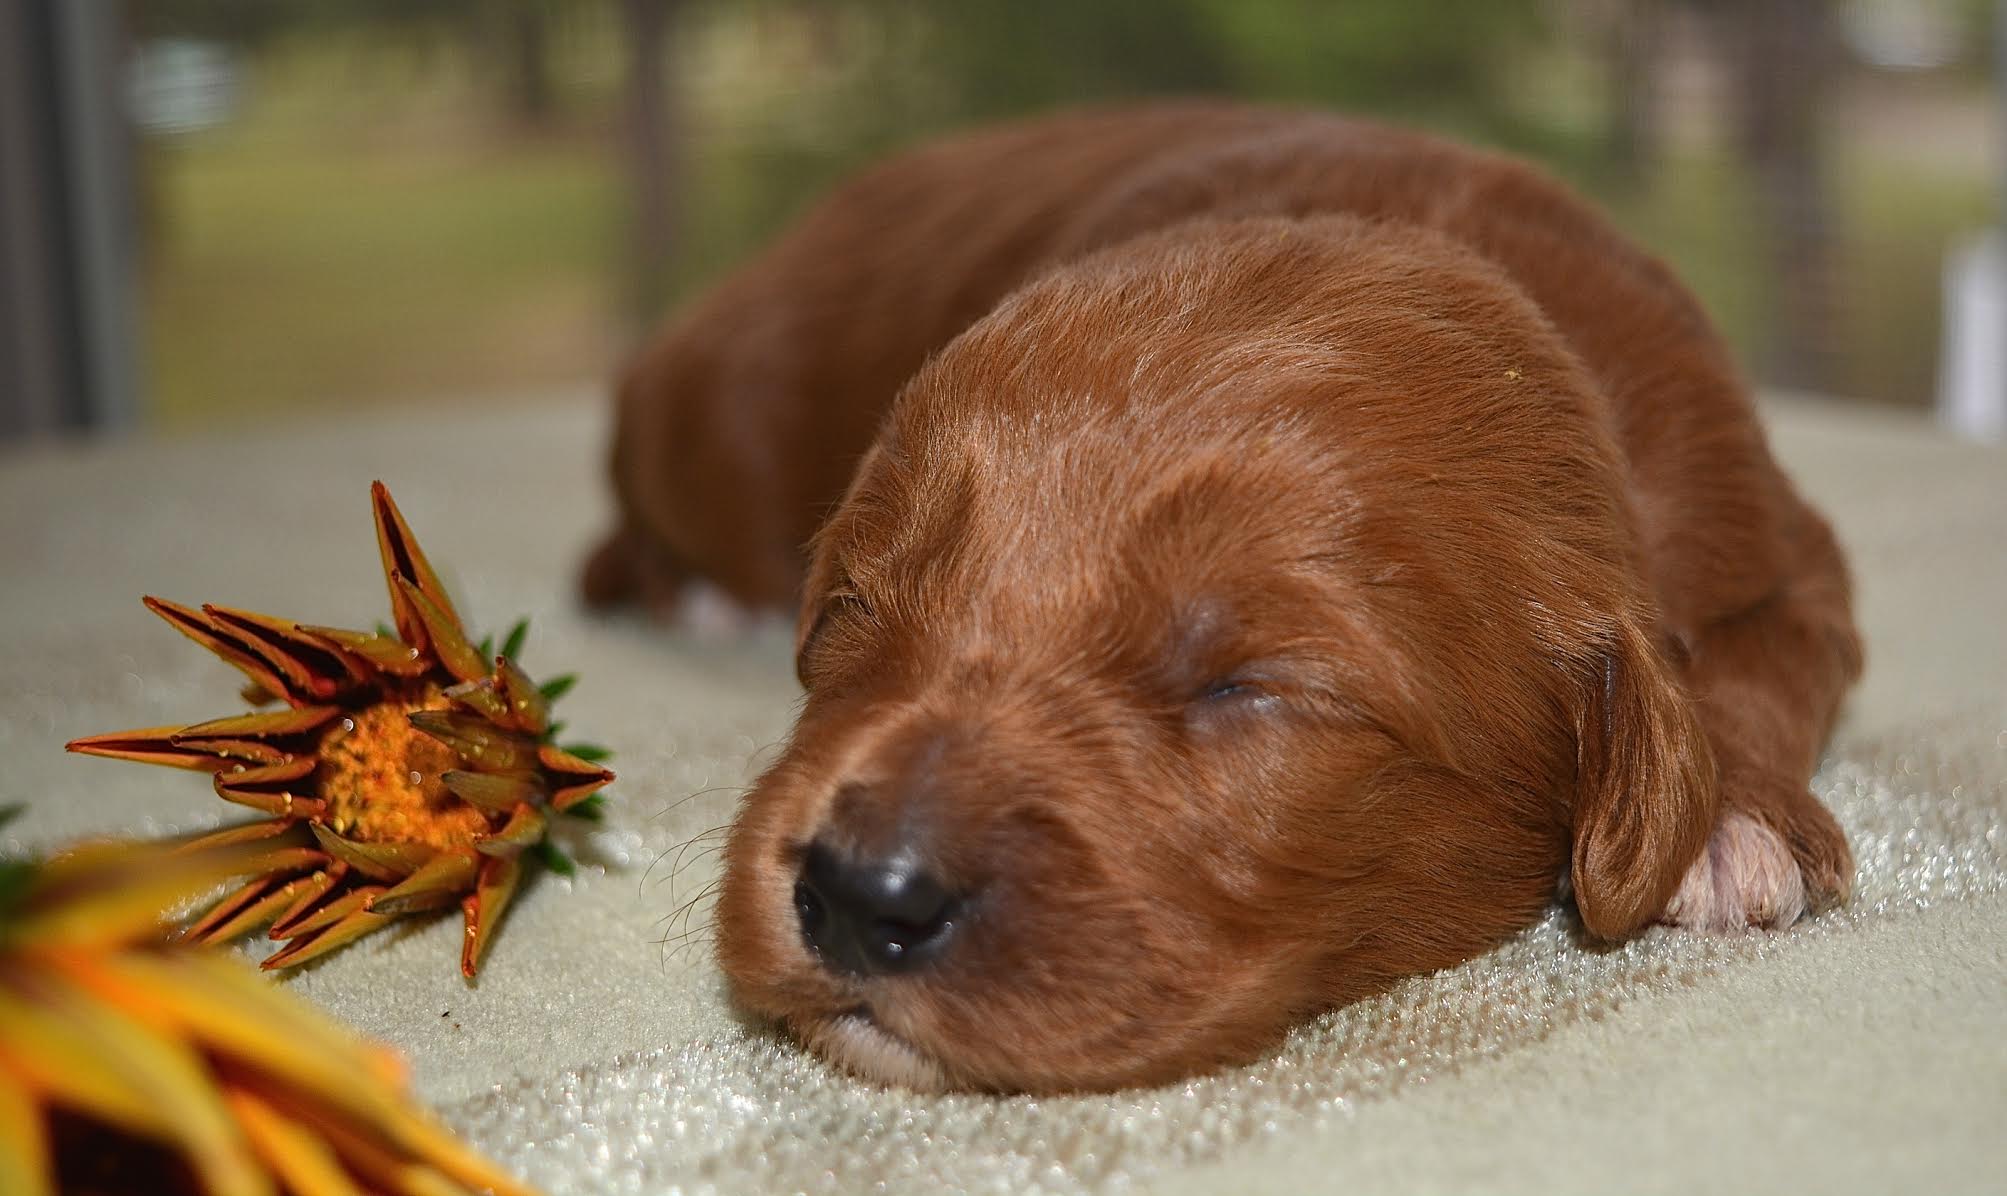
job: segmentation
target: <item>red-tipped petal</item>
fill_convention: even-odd
[[[475,893],[462,902],[464,931],[461,967],[465,977],[473,980],[494,927],[498,924],[514,894],[521,874],[519,859],[504,857],[489,857],[483,861]]]
[[[359,632],[320,626],[303,626],[303,630],[339,646],[380,671],[394,676],[407,678],[421,675],[430,669],[431,663],[420,649],[415,648],[396,637],[370,632]]]
[[[449,791],[466,802],[488,812],[499,813],[511,811],[519,804],[544,800],[549,792],[539,773],[533,770],[516,770],[505,772],[476,772],[464,770],[449,770],[441,774],[441,779]]]
[[[358,908],[310,937],[297,937],[262,962],[261,967],[269,970],[300,965],[322,956],[396,920],[393,916],[379,914]]]
[[[503,726],[511,726],[508,702],[491,678],[483,678],[475,681],[457,684],[442,691],[445,697],[465,709]]]
[[[506,703],[510,724],[534,737],[542,737],[548,726],[548,705],[535,683],[512,661],[499,655],[495,660],[495,675],[500,692]]]
[[[206,603],[203,612],[283,675],[295,693],[310,695],[316,700],[325,701],[367,680],[361,666],[337,647],[304,631],[294,622],[239,609]]]
[[[210,937],[211,932],[230,923],[236,916],[256,906],[261,900],[280,887],[280,880],[270,876],[260,876],[217,901],[200,918],[181,929],[178,936],[187,942],[202,943],[217,941]]]
[[[175,742],[186,728],[181,726],[129,730],[74,739],[66,745],[66,750],[79,753],[196,770],[212,771],[229,763],[228,758],[205,748]]]
[[[324,726],[341,713],[340,708],[332,706],[303,706],[292,708],[228,717],[190,725],[178,733],[178,739],[271,739],[307,733]]]
[[[400,573],[392,576],[393,584],[400,588],[411,608],[423,622],[433,655],[451,673],[462,681],[477,681],[487,676],[483,659],[468,641],[456,618],[447,610],[443,610],[409,578]]]
[[[184,634],[245,674],[253,684],[290,702],[312,701],[314,694],[293,689],[284,677],[258,652],[238,638],[232,631],[205,612],[151,596],[142,599],[145,605]]]
[[[407,717],[413,726],[450,747],[465,760],[482,771],[504,771],[520,769],[534,763],[536,756],[531,743],[500,728],[475,714],[443,710],[422,710],[411,712]]]
[[[471,851],[442,851],[397,885],[368,902],[366,908],[381,914],[396,915],[412,912],[420,906],[435,907],[437,897],[444,895],[456,900],[473,885],[478,867],[477,858]]]
[[[301,757],[277,764],[220,771],[214,775],[213,786],[219,797],[273,815],[303,818],[321,817],[326,811],[326,802],[310,794],[296,793],[294,788],[315,772],[316,760],[312,757]]]
[[[292,903],[275,917],[270,928],[271,937],[282,940],[332,891],[345,879],[350,867],[341,861],[333,861],[326,867],[298,880]]]
[[[196,944],[217,944],[231,941],[270,922],[290,905],[307,878],[301,877],[282,883],[262,882],[272,887],[227,915],[219,916],[214,909],[200,921],[183,931],[183,939]]]
[[[550,775],[549,780],[553,787],[550,803],[553,809],[563,812],[613,781],[615,774],[599,765],[569,754],[552,745],[541,745],[538,749],[539,762]]]
[[[410,645],[422,650],[429,644],[426,623],[396,580],[400,575],[405,578],[458,630],[460,626],[458,616],[442,584],[420,548],[414,535],[384,485],[379,481],[372,483],[371,493],[383,570],[389,587],[391,604],[400,635]]]
[[[513,858],[529,847],[542,840],[548,825],[548,819],[538,810],[527,803],[516,807],[508,821],[500,830],[476,843],[477,850],[488,856]]]
[[[312,832],[328,854],[346,863],[362,875],[375,880],[396,883],[415,872],[438,853],[434,848],[415,842],[365,843],[346,839],[329,828],[316,823],[311,825]]]

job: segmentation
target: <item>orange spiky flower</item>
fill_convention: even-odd
[[[263,963],[268,969],[305,963],[405,915],[461,905],[465,924],[461,970],[472,979],[490,933],[517,888],[526,852],[567,867],[545,838],[552,814],[597,814],[595,792],[612,780],[602,748],[554,746],[548,706],[571,685],[567,676],[539,688],[513,662],[526,628],[519,623],[497,656],[470,644],[448,595],[382,483],[372,485],[376,530],[396,628],[365,632],[317,627],[210,604],[196,609],[147,596],[147,607],[251,678],[244,696],[255,705],[282,698],[286,707],[182,726],[134,730],[73,740],[71,751],[212,772],[218,795],[271,816],[192,840],[191,847],[256,841],[268,849],[269,867],[186,927],[187,938],[206,943],[228,939],[265,925],[285,945]]]
[[[0,1191],[13,1196],[53,1196],[57,1192],[197,1193],[201,1196],[276,1196],[282,1192],[493,1193],[530,1196],[530,1191],[462,1144],[409,1099],[403,1063],[389,1049],[357,1039],[233,960],[211,951],[170,946],[164,939],[163,911],[259,864],[266,850],[239,844],[192,851],[116,843],[85,845],[45,862],[0,858]]]

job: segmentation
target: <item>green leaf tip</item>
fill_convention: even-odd
[[[536,843],[531,849],[545,867],[557,874],[569,877],[575,875],[576,867],[573,860],[546,838]]]
[[[593,794],[563,812],[569,816],[593,822],[603,822],[605,817],[606,805],[603,794]]]
[[[527,617],[518,620],[507,634],[500,654],[512,661],[518,661],[529,630],[530,622]]]

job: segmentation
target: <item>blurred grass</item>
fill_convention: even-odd
[[[400,400],[448,393],[516,390],[604,374],[613,348],[611,298],[619,198],[604,146],[589,138],[528,137],[455,126],[471,100],[453,79],[401,96],[390,79],[353,77],[332,47],[274,56],[251,82],[258,94],[239,123],[153,148],[147,307],[150,405],[157,423],[174,428],[279,409]],[[368,112],[395,95],[392,113]]]
[[[463,47],[323,33],[268,45],[251,58],[250,99],[238,120],[208,133],[150,143],[148,325],[151,408],[158,424],[183,428],[283,411],[524,390],[607,377],[630,329],[621,266],[624,191],[617,173],[618,30],[588,23],[563,48],[565,111],[541,130],[506,124]],[[928,24],[837,6],[820,25],[763,9],[721,10],[686,30],[677,65],[687,97],[679,251],[669,293],[688,294],[740,260],[820,190],[859,162],[927,132],[989,115],[942,92],[938,76],[899,68],[934,45]],[[1461,110],[1423,96],[1397,115],[1535,155],[1605,203],[1624,227],[1666,259],[1696,291],[1748,362],[1766,340],[1767,260],[1741,167],[1719,149],[1675,148],[1644,185],[1626,185],[1600,172],[1595,76],[1577,58],[1552,50],[1509,57],[1514,112]],[[1917,405],[1929,402],[1936,367],[1940,262],[1949,240],[1989,219],[1991,199],[1982,159],[1949,154],[1898,157],[1852,136],[1836,148],[1835,192],[1840,220],[1838,375],[1842,392]],[[1319,58],[1276,32],[1237,16],[1244,26],[1165,32],[1181,55],[1218,40],[1221,63],[1179,66],[1254,80],[1236,89],[1262,98],[1317,99]],[[1094,78],[1097,64],[1060,58],[1070,77]],[[1124,86],[1149,92],[1165,81],[1146,72]]]

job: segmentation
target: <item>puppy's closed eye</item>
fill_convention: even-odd
[[[796,670],[798,679],[807,686],[816,672],[818,662],[834,633],[846,626],[867,626],[875,616],[870,603],[852,587],[846,584],[823,597],[806,632],[801,635],[796,654]]]
[[[1267,679],[1241,672],[1219,675],[1199,686],[1184,708],[1187,724],[1199,730],[1222,730],[1281,712],[1285,707],[1284,696],[1279,687]]]

